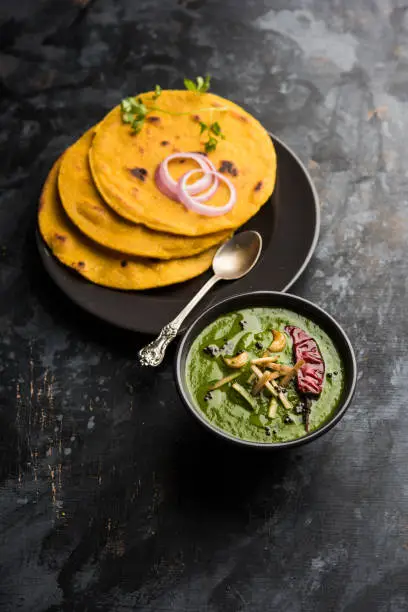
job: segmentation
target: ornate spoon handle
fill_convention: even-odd
[[[220,279],[217,275],[213,275],[203,286],[198,292],[174,319],[164,326],[157,338],[139,351],[138,355],[141,364],[145,366],[158,366],[163,360],[167,347],[176,336],[182,323],[187,316],[195,307],[202,298],[209,290]]]

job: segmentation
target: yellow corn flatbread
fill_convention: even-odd
[[[201,252],[227,239],[232,232],[226,231],[197,237],[177,236],[173,234],[158,232],[128,221],[114,212],[104,201],[99,194],[93,182],[89,167],[88,154],[95,130],[92,128],[67,150],[62,159],[58,180],[58,187],[62,205],[69,218],[84,234],[99,244],[122,253],[153,258],[166,259],[187,257]],[[131,137],[127,144],[132,144]]]
[[[199,236],[237,228],[253,216],[268,199],[273,191],[276,177],[276,156],[274,147],[268,133],[256,119],[234,103],[213,94],[200,94],[189,91],[164,90],[156,102],[151,91],[138,97],[148,107],[156,106],[177,116],[155,111],[149,113],[139,134],[133,134],[129,125],[122,122],[120,106],[113,109],[98,126],[89,152],[91,171],[97,188],[109,206],[124,218],[158,231],[191,236]],[[161,193],[155,183],[155,172],[158,165],[172,152],[204,152],[204,143],[209,138],[206,132],[200,135],[200,121],[209,124],[218,122],[225,137],[208,156],[217,169],[222,169],[236,188],[237,198],[236,204],[230,212],[216,217],[204,216],[187,210],[184,205],[172,200]],[[195,163],[189,160],[184,163],[175,162],[169,165],[174,179],[178,178],[188,170],[197,167]],[[229,194],[227,187],[222,183],[215,195],[208,203],[213,206],[222,206],[228,200]]]
[[[80,274],[94,283],[118,289],[133,290],[145,289],[168,285],[184,281],[200,274],[210,267],[216,247],[192,257],[167,261],[145,259],[131,256],[125,256],[100,246],[95,243],[82,234],[71,222],[66,215],[59,200],[57,185],[57,179],[61,161],[61,157],[54,165],[50,172],[44,185],[40,200],[39,215],[39,226],[42,237],[55,256],[64,264],[74,269]]]

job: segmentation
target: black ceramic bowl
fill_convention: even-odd
[[[323,310],[311,302],[291,294],[268,291],[262,291],[234,296],[223,301],[208,309],[195,320],[184,335],[179,345],[176,356],[176,379],[179,392],[185,405],[193,416],[203,425],[221,438],[244,446],[275,450],[297,446],[314,440],[331,429],[344,415],[352,399],[355,390],[357,374],[356,360],[352,346],[346,334],[337,322]],[[283,308],[293,311],[310,319],[323,329],[333,341],[339,353],[343,363],[345,374],[345,382],[342,395],[336,411],[331,418],[318,429],[303,437],[288,442],[261,443],[239,439],[209,422],[195,405],[186,383],[185,370],[186,360],[192,344],[201,331],[221,315],[248,307],[260,307]]]

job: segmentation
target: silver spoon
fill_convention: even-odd
[[[212,265],[214,274],[173,320],[163,327],[158,337],[138,352],[141,365],[149,366],[158,366],[163,360],[168,345],[176,336],[181,325],[185,319],[214,284],[221,280],[236,280],[246,275],[255,265],[260,255],[262,248],[262,239],[259,233],[255,231],[247,231],[236,235],[228,241],[219,247],[213,259]]]

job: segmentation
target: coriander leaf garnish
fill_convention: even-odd
[[[143,126],[148,110],[140,97],[136,100],[134,97],[129,97],[124,99],[121,103],[122,117],[123,122],[131,125],[132,130],[136,133],[140,132]]]
[[[208,140],[204,143],[205,149],[207,153],[213,152],[216,148],[220,139],[225,139],[225,136],[222,132],[221,126],[218,122],[214,122],[209,125],[205,124],[205,123],[201,121],[199,122],[200,128],[200,134],[207,132],[208,136]]]
[[[187,90],[192,91],[199,93],[204,93],[208,91],[210,87],[210,83],[211,77],[207,74],[205,78],[200,76],[196,77],[196,84],[193,80],[185,78],[184,80],[184,84]]]
[[[196,85],[192,80],[185,78],[184,80],[184,84],[187,90],[194,91],[196,91]]]
[[[131,126],[132,130],[136,133],[139,133],[141,130],[144,124],[144,118],[142,119],[136,119],[132,121]]]
[[[210,136],[208,140],[205,144],[205,151],[208,153],[212,152],[216,149],[218,142],[214,137]]]
[[[144,124],[146,118],[152,111],[161,112],[173,116],[189,115],[189,112],[175,112],[165,109],[160,108],[155,105],[151,106],[146,106],[141,97],[137,98],[129,97],[122,100],[121,105],[121,113],[122,121],[131,125],[132,130],[136,133],[140,132]],[[161,88],[157,84],[153,97],[155,100],[160,96],[162,92]]]
[[[162,92],[162,87],[161,89],[160,85],[156,84],[155,89],[155,93],[153,95],[153,100],[157,100],[161,94]]]
[[[122,100],[121,105],[121,116],[124,123],[130,124],[131,128],[134,133],[139,133],[143,127],[147,116],[152,112],[159,112],[173,116],[191,115],[191,112],[177,112],[158,107],[155,103],[162,93],[162,88],[156,84],[154,92],[150,100],[154,104],[147,104],[148,100],[143,101],[142,97],[128,97]],[[220,139],[226,139],[218,122],[214,122],[209,125],[199,120],[200,134],[208,133],[208,140],[204,144],[207,153],[215,150]],[[210,74],[205,77],[196,77],[196,82],[186,78],[184,81],[185,86],[188,90],[200,93],[205,93],[210,88]],[[227,111],[228,107],[218,108],[211,107],[198,109],[201,112],[216,112]]]
[[[207,74],[204,80],[203,86],[201,90],[205,92],[208,91],[210,87],[210,83],[211,77],[209,74]]]
[[[222,139],[226,138],[222,135],[222,133],[221,127],[218,122],[215,122],[210,125],[210,131],[217,136],[221,137]]]
[[[132,108],[132,98],[126,98],[122,100],[121,105],[122,111],[126,113],[130,113]]]
[[[122,110],[122,119],[124,123],[132,123],[134,116],[132,113],[128,112],[123,112]]]

